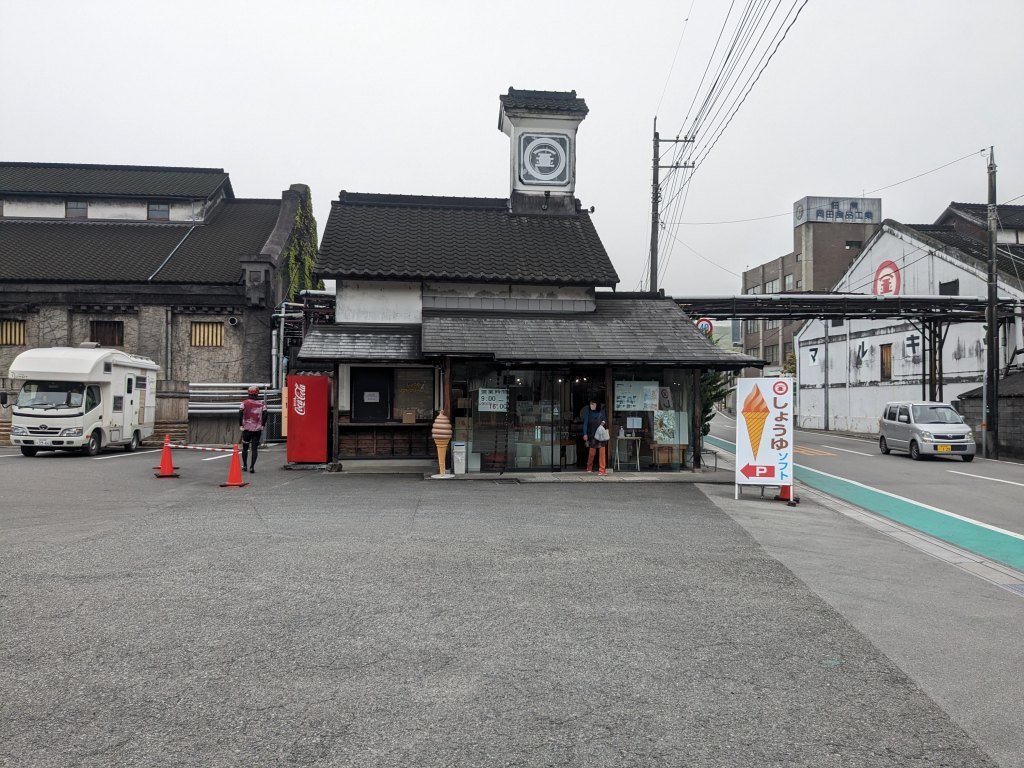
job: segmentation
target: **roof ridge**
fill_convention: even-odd
[[[389,207],[498,209],[506,210],[508,206],[508,198],[455,196],[421,195],[385,193],[365,193],[342,190],[337,200],[332,201],[332,205],[341,204]]]
[[[0,161],[0,167],[49,168],[55,168],[130,171],[144,171],[193,172],[217,174],[226,174],[223,168],[176,166],[148,166],[105,164],[35,162],[25,161]]]

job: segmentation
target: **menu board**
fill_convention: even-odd
[[[657,381],[615,381],[614,386],[614,412],[631,411],[652,411],[658,409],[660,388]]]

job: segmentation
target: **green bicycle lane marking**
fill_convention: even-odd
[[[837,497],[906,526],[990,559],[1024,571],[1024,535],[999,528],[850,480],[796,464],[794,477],[808,486]],[[707,435],[704,440],[724,450],[734,453],[734,443]]]

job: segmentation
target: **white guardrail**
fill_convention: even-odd
[[[247,397],[248,389],[253,383],[190,383],[189,388],[188,411],[189,415],[222,415],[237,414],[243,400]],[[280,414],[282,409],[281,390],[270,389],[270,383],[257,383],[262,397],[267,404],[267,412],[273,414]]]

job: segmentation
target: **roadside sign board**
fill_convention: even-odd
[[[695,325],[699,331],[710,338],[714,328],[712,320],[706,317],[702,317],[696,321]]]
[[[738,414],[736,430],[736,485],[793,486],[794,446],[793,413],[793,378],[738,378],[737,383],[737,400]]]

